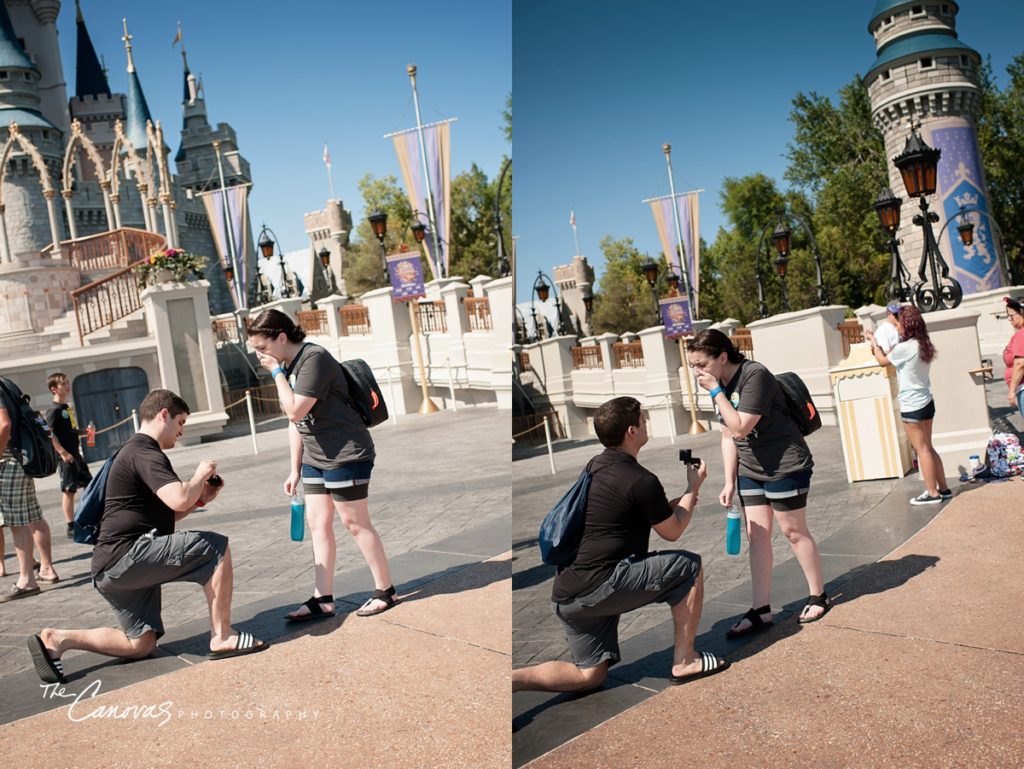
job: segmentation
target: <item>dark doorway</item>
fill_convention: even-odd
[[[83,455],[87,462],[104,460],[112,455],[134,432],[134,427],[129,418],[133,409],[138,409],[149,390],[148,379],[143,369],[136,367],[106,369],[77,376],[73,382],[73,390],[75,409],[80,429],[84,430],[91,420],[97,431],[94,447],[87,447],[83,439]],[[111,430],[100,431],[126,419],[130,420]]]

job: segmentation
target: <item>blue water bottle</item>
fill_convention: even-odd
[[[727,514],[726,553],[730,555],[739,555],[741,547],[741,536],[742,516],[737,502],[734,500]]]
[[[301,488],[301,485],[297,485],[291,498],[291,538],[293,541],[300,542],[304,539],[304,500]]]

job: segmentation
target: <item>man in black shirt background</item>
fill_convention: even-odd
[[[62,510],[65,518],[66,534],[69,539],[73,536],[74,499],[77,491],[86,487],[92,477],[88,467],[81,455],[78,427],[74,412],[67,400],[71,390],[71,384],[67,376],[61,372],[55,372],[48,377],[47,386],[53,397],[53,405],[47,412],[46,419],[51,431],[53,445],[61,461],[58,467],[62,497]]]
[[[706,652],[695,652],[694,642],[703,604],[703,579],[700,556],[686,551],[648,552],[651,528],[667,541],[678,541],[691,520],[700,487],[707,475],[704,464],[687,467],[688,488],[681,497],[669,501],[658,478],[636,462],[639,450],[648,442],[647,424],[637,399],[619,396],[599,406],[594,419],[595,433],[606,449],[589,463],[592,477],[582,538],[575,560],[556,574],[552,592],[555,613],[563,623],[573,662],[551,661],[513,671],[512,690],[579,691],[594,689],[604,681],[609,667],[619,661],[618,622],[622,614],[657,601],[670,605],[675,631],[673,661],[669,679],[674,685],[726,670],[730,663]]]
[[[112,463],[107,480],[104,511],[92,560],[93,584],[114,610],[121,628],[70,630],[45,628],[27,641],[37,675],[47,683],[65,683],[60,657],[68,650],[82,649],[116,657],[142,658],[149,655],[164,632],[161,616],[161,584],[178,581],[192,582],[202,585],[209,604],[211,622],[210,659],[218,659],[261,651],[269,645],[256,640],[250,633],[233,631],[230,622],[233,571],[227,537],[211,532],[175,531],[175,523],[216,498],[224,484],[215,479],[216,461],[204,459],[188,481],[180,481],[164,451],[173,447],[182,434],[189,412],[186,402],[169,390],[152,390],[139,407],[140,431],[126,442]]]

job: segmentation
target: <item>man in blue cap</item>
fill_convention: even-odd
[[[896,326],[901,305],[899,302],[891,302],[886,306],[887,313],[886,320],[878,325],[874,335],[877,345],[887,355],[900,340],[898,331]]]

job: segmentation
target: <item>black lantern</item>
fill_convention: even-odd
[[[900,212],[902,200],[894,195],[891,189],[887,187],[882,190],[874,202],[873,206],[878,216],[883,229],[890,234],[895,233],[900,224]]]
[[[274,240],[270,238],[268,231],[265,225],[263,225],[258,245],[264,258],[268,260],[272,258],[275,244]]]
[[[642,272],[646,279],[649,285],[653,288],[656,281],[659,269],[657,262],[649,261],[641,267]]]
[[[325,268],[329,267],[330,261],[330,251],[326,247],[322,247],[318,254],[321,265]]]
[[[780,278],[785,279],[788,268],[788,258],[780,255],[774,261],[776,271]]]
[[[907,139],[903,153],[892,160],[900,172],[909,197],[929,196],[935,193],[936,187],[937,166],[941,153],[940,149],[933,148],[926,144],[916,130],[912,129],[911,135]]]
[[[234,268],[230,265],[226,265],[223,269],[223,271],[225,278],[228,282],[232,282],[234,278]]]
[[[587,293],[583,294],[582,299],[583,304],[587,315],[589,317],[593,310],[594,297],[592,293],[588,291]]]
[[[386,233],[387,225],[387,214],[379,210],[375,210],[367,217],[370,223],[374,234],[383,246],[384,237]]]
[[[411,226],[413,236],[417,243],[421,243],[425,240],[427,231],[427,226],[421,222],[417,222]]]
[[[964,246],[971,246],[973,243],[974,224],[965,218],[964,218],[958,226],[957,229],[960,239]]]
[[[789,257],[791,233],[784,221],[781,218],[771,236],[772,243],[780,257],[784,258]],[[779,274],[784,276],[784,273]],[[778,266],[778,259],[776,263]]]
[[[680,277],[673,272],[670,272],[666,277],[666,281],[669,287],[671,296],[679,296]]]
[[[546,302],[550,294],[550,288],[548,284],[544,282],[543,278],[539,278],[539,281],[535,287],[536,293],[541,302]]]

